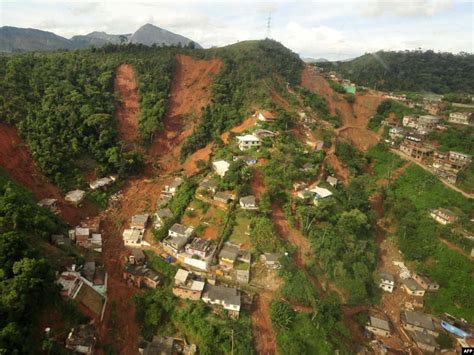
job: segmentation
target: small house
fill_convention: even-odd
[[[156,228],[160,228],[165,224],[166,220],[167,220],[173,217],[173,215],[170,209],[168,208],[158,208],[155,214],[155,220],[154,227]]]
[[[276,121],[277,118],[275,114],[269,111],[257,111],[255,114],[258,120],[262,122],[272,122]]]
[[[211,194],[215,194],[217,190],[218,186],[218,182],[214,179],[206,178],[200,183],[199,188],[206,191],[210,192]]]
[[[123,272],[123,278],[129,283],[139,288],[143,287],[143,286],[154,289],[160,285],[163,281],[163,277],[159,274],[153,270],[147,268],[146,266],[134,264],[135,265],[126,265]]]
[[[91,324],[84,325],[80,325],[74,328],[72,328],[66,340],[66,344],[65,345],[66,349],[70,350],[74,353],[84,354],[91,355],[94,353],[94,348],[97,340],[97,336],[95,327]]]
[[[247,135],[240,136],[236,136],[236,138],[238,142],[238,146],[241,151],[245,151],[249,149],[255,148],[258,149],[261,145],[261,139],[256,136],[251,134],[247,134]]]
[[[213,169],[216,173],[218,175],[222,177],[224,177],[226,173],[229,169],[230,165],[230,163],[224,160],[217,160],[219,161],[214,161],[212,164]]]
[[[127,247],[140,247],[142,244],[142,238],[143,234],[141,230],[137,229],[125,229],[122,236],[123,236],[124,245]]]
[[[56,282],[59,286],[60,284],[61,289],[60,293],[62,297],[74,299],[76,296],[83,282],[79,273],[75,271],[65,271],[58,275]]]
[[[439,209],[434,209],[430,211],[430,216],[434,219],[439,223],[444,225],[456,222],[457,220],[457,216],[451,211],[447,209],[443,208],[437,208]]]
[[[195,280],[193,274],[189,271],[182,269],[178,269],[174,279],[174,283],[172,291],[174,296],[184,299],[193,300],[198,300],[200,299],[205,286],[205,284],[203,281]]]
[[[281,256],[280,254],[276,253],[265,253],[260,256],[260,259],[265,265],[268,269],[279,269],[281,265],[280,264],[279,260]]]
[[[401,127],[391,127],[389,131],[389,137],[393,140],[400,139],[404,137],[405,135],[405,130]]]
[[[128,262],[133,265],[143,265],[146,260],[145,254],[144,253],[141,249],[137,248],[127,248],[128,254],[129,252],[128,258]]]
[[[247,196],[240,198],[239,202],[242,209],[249,210],[257,210],[258,208],[255,197],[256,196],[250,195],[248,196]]]
[[[219,191],[215,193],[214,198],[213,196],[214,201],[224,204],[227,204],[233,199],[233,195],[229,193],[220,191]]]
[[[130,226],[133,229],[137,229],[142,230],[146,229],[147,224],[149,217],[149,215],[147,214],[138,214],[140,215],[136,215],[132,216],[132,218]]]
[[[450,113],[448,121],[451,123],[465,125],[474,125],[474,113],[472,112],[454,112]]]
[[[395,283],[394,278],[395,277],[391,274],[386,272],[381,272],[380,275],[380,280],[379,287],[385,291],[390,293],[393,291]]]
[[[239,255],[240,251],[240,249],[236,246],[231,244],[225,243],[219,254],[219,265],[225,269],[232,269]]]
[[[433,320],[430,315],[424,314],[424,313],[407,310],[401,312],[400,320],[403,327],[404,328],[409,331],[413,331],[426,332],[436,337],[438,336],[438,332],[436,330]]]
[[[422,273],[413,273],[412,277],[421,287],[427,291],[437,291],[439,288],[439,284],[431,280],[429,277]]]
[[[173,195],[177,192],[179,188],[183,183],[184,182],[183,178],[179,177],[176,177],[172,182],[170,185],[165,187],[165,192]]]
[[[435,337],[429,333],[427,332],[423,332],[415,330],[416,331],[410,331],[408,332],[411,338],[422,351],[434,353],[437,347],[437,343]]]
[[[376,335],[382,336],[383,337],[387,337],[391,335],[391,331],[389,323],[386,319],[380,318],[381,317],[370,316],[368,324],[366,325],[366,329],[370,332]]]
[[[402,279],[402,289],[404,289],[407,294],[414,296],[424,296],[425,292],[425,289],[418,284],[413,278],[408,278],[406,279]]]
[[[206,240],[199,238],[194,238],[191,243],[187,244],[185,248],[186,253],[194,257],[196,256],[202,259],[204,259],[208,257],[210,252],[213,250],[211,241]]]
[[[332,187],[336,187],[338,183],[338,179],[336,177],[332,176],[328,176],[326,180],[326,182],[332,186]]]
[[[168,230],[168,236],[163,241],[163,246],[171,253],[176,255],[183,250],[186,244],[193,238],[194,234],[194,228],[176,223]]]
[[[228,311],[230,316],[234,318],[238,318],[241,306],[241,298],[239,290],[233,287],[220,286],[206,285],[202,295],[202,299],[206,304],[215,305],[219,306]]]
[[[76,206],[79,206],[82,202],[85,197],[85,191],[81,190],[74,190],[69,192],[68,192],[65,197],[65,201],[69,202]]]

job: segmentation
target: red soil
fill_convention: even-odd
[[[122,191],[122,197],[117,207],[108,211],[104,216],[104,260],[109,277],[108,289],[109,305],[100,329],[102,343],[113,342],[119,354],[136,354],[139,330],[135,320],[135,311],[130,299],[137,290],[127,285],[122,278],[122,261],[126,252],[121,237],[121,232],[134,214],[145,212],[153,212],[156,205],[156,201],[161,191],[173,178],[171,174],[180,170],[179,155],[181,146],[185,138],[192,132],[193,124],[186,126],[184,120],[190,113],[200,117],[201,108],[210,102],[210,95],[209,86],[213,77],[223,64],[217,60],[195,60],[188,56],[178,55],[176,71],[173,80],[167,116],[164,121],[164,130],[156,136],[154,141],[148,152],[146,172],[142,175],[128,180]],[[111,339],[110,332],[110,315],[112,302],[116,304],[116,330],[119,335]],[[183,167],[188,175],[194,173],[196,168],[189,163]],[[131,95],[124,100],[135,100],[138,106],[138,98],[133,92],[127,91]],[[203,158],[196,152],[196,160]],[[134,103],[126,106],[135,107]]]
[[[165,171],[177,168],[179,163],[179,156],[180,148],[185,139],[191,134],[196,120],[201,116],[201,109],[209,103],[211,98],[210,85],[215,76],[221,68],[223,64],[219,59],[203,60],[196,60],[188,56],[182,55],[178,55],[176,69],[171,87],[168,111],[164,124],[164,128],[162,132],[155,137],[155,139],[148,152],[149,158],[153,160],[160,157],[160,168]]]
[[[73,225],[77,224],[87,216],[93,215],[97,213],[97,209],[93,205],[86,204],[81,208],[76,208],[71,205],[66,203],[61,195],[60,190],[54,185],[48,181],[46,177],[39,172],[35,165],[34,160],[27,147],[27,146],[19,136],[15,127],[0,122],[0,165],[6,172],[10,178],[30,191],[35,195],[38,200],[45,198],[54,198],[58,200],[58,205],[62,215],[66,221]]]
[[[251,318],[252,322],[252,332],[254,335],[254,347],[257,354],[262,355],[271,355],[277,353],[276,341],[269,312],[270,305],[273,295],[269,293],[263,292],[257,295],[252,306]]]
[[[121,64],[116,69],[114,87],[115,92],[119,94],[120,101],[116,106],[116,116],[118,124],[119,138],[127,143],[131,143],[135,142],[138,136],[138,116],[139,106],[138,91],[133,68],[130,64]]]
[[[379,104],[383,101],[383,97],[380,93],[372,91],[356,94],[356,99],[353,105],[349,104],[341,94],[334,92],[325,78],[308,67],[303,70],[301,81],[302,86],[320,95],[326,99],[331,115],[339,114],[342,121],[342,127],[336,131],[337,134],[353,143],[358,148],[365,151],[373,145],[377,143],[380,137],[374,132],[367,129],[367,124],[371,116],[374,115]]]

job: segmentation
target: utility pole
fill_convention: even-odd
[[[271,34],[271,13],[269,13],[267,20],[267,21],[266,38],[269,39]]]
[[[234,331],[232,328],[231,333],[231,355],[235,354],[234,353]]]

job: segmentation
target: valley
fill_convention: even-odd
[[[50,255],[62,255],[48,262],[51,276],[43,276],[55,297],[41,307],[58,310],[41,318],[41,325],[54,330],[43,339],[60,348],[71,346],[56,324],[90,330],[95,354],[135,354],[171,342],[178,353],[267,354],[340,354],[378,352],[421,354],[425,350],[404,317],[412,312],[431,320],[435,351],[459,349],[460,340],[440,326],[448,314],[463,323],[466,330],[473,321],[470,278],[474,269],[472,261],[472,195],[423,167],[447,161],[440,149],[445,131],[463,129],[449,122],[451,111],[439,111],[439,124],[421,137],[433,146],[429,157],[406,159],[401,149],[418,128],[402,124],[406,116],[424,117],[424,111],[390,98],[390,93],[364,88],[315,65],[303,64],[297,56],[277,42],[266,39],[206,50],[172,47],[113,46],[101,52],[85,50],[81,53],[95,79],[90,82],[77,72],[77,83],[65,85],[65,99],[34,74],[18,95],[11,84],[8,90],[10,123],[0,122],[0,164],[5,174],[0,191],[1,249],[17,258],[8,241],[12,233],[26,244],[39,237]],[[35,73],[45,70],[61,59],[82,73],[74,55],[66,53],[45,54]],[[55,131],[68,146],[54,148],[68,168],[48,158],[47,133]],[[87,297],[79,299],[87,291],[106,300],[98,312]],[[21,58],[2,79],[6,82],[22,71]],[[26,94],[31,85],[31,100],[24,108],[17,104]],[[457,173],[464,174],[471,161],[456,164]],[[70,201],[70,192],[84,192],[80,202]],[[53,208],[36,203],[47,198],[56,200]],[[438,287],[433,291],[419,285],[419,281]],[[403,137],[393,138],[390,133],[404,129]],[[388,329],[377,328],[374,319],[388,325]],[[92,262],[95,268],[91,279],[86,271]],[[65,110],[63,100],[76,109]],[[58,116],[44,116],[46,108]],[[42,332],[34,322],[30,331]],[[29,197],[19,205],[24,190]],[[392,289],[385,290],[384,276]],[[92,108],[91,101],[104,103]]]

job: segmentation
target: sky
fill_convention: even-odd
[[[417,49],[454,52],[474,52],[474,0],[391,0],[267,1],[234,0],[206,1],[190,0],[158,1],[143,0],[128,2],[106,0],[100,2],[78,1],[12,1],[0,0],[0,26],[28,27],[53,32],[66,38],[95,31],[103,31],[113,34],[132,33],[142,25],[150,23],[190,38],[205,47],[222,46],[244,40],[270,38],[277,40],[303,57],[324,58],[331,60],[341,60],[380,50],[410,50]]]

